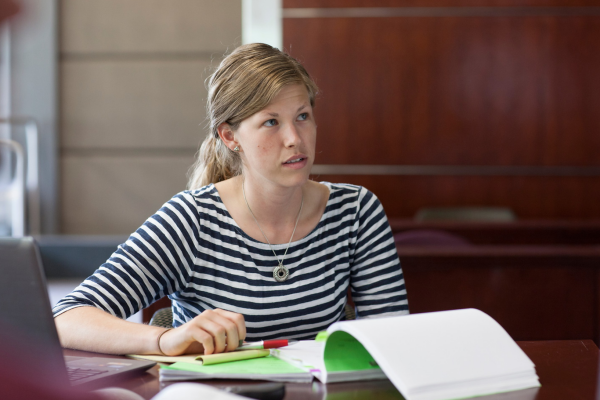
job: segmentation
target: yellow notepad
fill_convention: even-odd
[[[231,352],[207,355],[199,354],[190,354],[178,356],[139,355],[126,355],[129,357],[133,358],[149,360],[157,362],[166,363],[184,362],[191,363],[198,363],[204,365],[210,365],[242,360],[264,357],[269,356],[270,352],[267,348],[267,350],[243,350]]]

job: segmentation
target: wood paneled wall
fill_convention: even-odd
[[[390,219],[390,224],[393,234],[400,234],[400,240],[397,244],[398,248],[406,246],[406,242],[402,242],[402,237],[421,235],[419,243],[423,243],[425,237],[442,232],[457,236],[476,246],[513,246],[516,250],[518,246],[533,246],[553,248],[558,246],[563,247],[577,246],[590,250],[600,245],[600,220],[577,221],[571,220],[555,220],[551,221],[525,220],[504,223],[492,222],[438,221],[417,221],[410,219]]]
[[[526,7],[577,6],[598,6],[597,0],[283,0],[283,4],[284,8],[312,8],[355,7],[483,7],[502,6],[507,7],[511,6]]]
[[[393,0],[313,1],[284,0],[284,47],[305,65],[322,90],[315,109],[318,126],[317,164],[343,164],[390,165],[579,167],[566,176],[477,176],[476,168],[472,176],[320,176],[316,179],[362,184],[380,196],[389,216],[394,218],[411,217],[420,207],[445,206],[509,206],[522,218],[600,218],[599,192],[600,176],[594,167],[600,164],[600,30],[600,10],[593,1],[511,1]],[[298,8],[312,8],[313,17],[298,18]],[[319,10],[333,7],[343,11],[319,17]],[[411,16],[402,15],[415,7],[428,7]],[[352,15],[342,12],[353,6]]]
[[[582,247],[482,246],[460,249],[433,247],[397,248],[402,262],[411,313],[429,312],[465,308],[477,308],[489,314],[516,340],[547,340],[592,339],[598,342],[600,330],[600,320],[598,311],[600,274],[598,269],[599,253],[597,249]]]
[[[482,206],[509,207],[513,209],[518,218],[531,219],[579,219],[600,218],[600,177],[514,177],[506,176],[498,177],[476,176],[379,176],[357,175],[315,175],[311,178],[319,181],[344,182],[361,185],[373,191],[381,201],[389,218],[412,218],[418,209],[425,207],[445,207]]]

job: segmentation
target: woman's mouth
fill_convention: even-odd
[[[292,164],[300,162],[306,159],[301,157],[299,158],[297,158],[286,162],[283,164]]]
[[[307,161],[308,159],[305,155],[301,154],[299,155],[290,157],[287,161],[283,163],[284,166],[288,168],[295,169],[301,169],[305,166],[307,165]]]

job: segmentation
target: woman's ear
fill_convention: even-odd
[[[234,132],[231,127],[228,123],[221,123],[217,128],[218,133],[220,137],[223,142],[230,150],[235,151],[236,146],[239,150],[239,144],[235,138]]]

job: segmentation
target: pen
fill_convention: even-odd
[[[263,340],[265,341],[251,342],[245,342],[240,345],[236,350],[260,349],[267,349],[283,347],[293,344],[297,342],[297,340]]]

